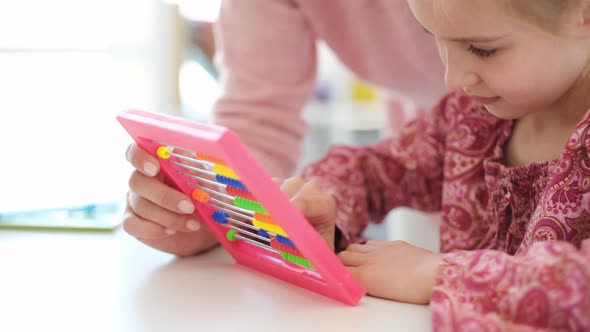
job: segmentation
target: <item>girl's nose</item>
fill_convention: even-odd
[[[445,73],[445,83],[448,88],[452,90],[458,90],[475,86],[480,80],[477,74],[471,71],[463,70],[456,70],[447,65]]]
[[[478,75],[473,71],[469,63],[469,59],[451,56],[447,50],[445,62],[446,66],[445,75],[445,83],[448,88],[452,90],[460,90],[460,89],[472,87],[479,83],[480,79]]]

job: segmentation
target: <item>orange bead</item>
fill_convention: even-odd
[[[267,214],[263,214],[259,212],[255,212],[254,215],[254,219],[256,219],[262,222],[268,223],[271,224],[278,225],[276,221],[269,215]]]
[[[191,195],[193,199],[199,202],[205,203],[207,202],[209,197],[209,193],[199,189],[194,189]]]
[[[225,165],[225,162],[220,158],[210,156],[200,153],[197,152],[195,155],[196,158],[201,160],[208,161],[215,164],[220,164]]]

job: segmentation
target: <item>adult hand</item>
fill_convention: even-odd
[[[195,208],[191,199],[179,191],[172,188],[165,183],[163,177],[159,172],[159,164],[157,159],[133,143],[126,152],[126,157],[135,169],[129,180],[129,190],[127,196],[127,205],[123,221],[123,228],[131,235],[135,237],[140,241],[154,248],[180,256],[190,256],[213,247],[217,242],[207,229],[201,225],[201,221],[194,213]]]

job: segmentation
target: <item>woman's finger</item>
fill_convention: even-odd
[[[129,211],[124,214],[124,216],[122,225],[124,230],[132,236],[141,239],[162,239],[171,236],[177,232],[174,230],[170,230],[161,225],[155,223],[141,218]]]
[[[157,159],[144,150],[140,148],[133,142],[128,148],[126,152],[126,156],[127,160],[131,163],[133,167],[142,173],[148,176],[154,176],[158,174],[159,170],[159,163]]]
[[[178,231],[187,232],[196,231],[200,229],[201,225],[199,219],[192,215],[179,214],[161,207],[146,199],[131,191],[128,194],[128,205],[131,209],[139,218],[153,222],[166,228]]]
[[[154,203],[159,206],[174,212],[182,214],[192,214],[195,208],[192,200],[182,193],[166,185],[157,179],[152,177],[147,176],[140,172],[136,171],[131,176],[129,180],[129,186],[132,192]]]

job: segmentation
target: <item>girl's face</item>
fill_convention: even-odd
[[[517,119],[534,112],[549,110],[562,99],[581,76],[587,66],[590,55],[589,39],[583,39],[580,34],[571,33],[553,34],[533,25],[527,21],[509,13],[502,1],[476,0],[408,0],[414,14],[424,28],[434,35],[441,60],[446,68],[445,79],[446,84],[451,90],[463,89],[484,104],[488,111],[498,117],[506,119]]]

